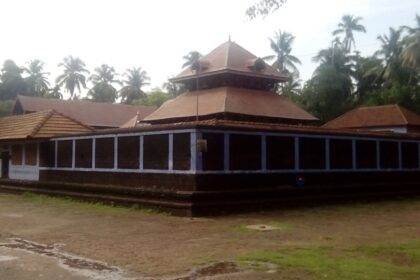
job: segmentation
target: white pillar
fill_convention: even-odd
[[[144,137],[142,134],[140,137],[139,146],[140,144],[139,149],[139,168],[141,171],[144,170]]]
[[[229,133],[225,133],[224,136],[224,171],[229,171],[230,167],[230,135]]]
[[[91,152],[92,160],[92,169],[95,169],[96,167],[96,138],[93,138],[92,141],[92,154]]]
[[[300,169],[299,154],[300,151],[299,146],[299,137],[295,136],[294,139],[294,152],[295,168],[293,169],[298,170]]]
[[[74,139],[72,141],[72,167],[74,170],[75,166],[75,162],[76,148],[76,143]]]
[[[173,133],[170,133],[169,136],[169,141],[168,146],[169,144],[168,151],[168,170],[173,170]]]
[[[21,161],[22,159],[22,164],[23,166],[26,165],[26,144],[22,144],[22,156]]]
[[[190,161],[190,170],[194,172],[194,174],[197,169],[197,152],[198,154],[197,147],[197,133],[198,132],[194,131],[190,133],[190,156],[191,154]]]
[[[116,135],[114,138],[114,169],[117,169],[118,167],[118,138]]]
[[[267,150],[266,139],[266,135],[262,135],[261,138],[261,169],[262,171],[266,171],[267,169]]]

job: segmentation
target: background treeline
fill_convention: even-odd
[[[388,33],[377,37],[381,46],[372,56],[362,56],[357,50],[354,36],[355,32],[366,32],[366,28],[362,23],[363,19],[352,15],[345,15],[332,33],[331,41],[326,43],[326,48],[319,51],[313,60],[318,64],[311,78],[303,83],[299,78],[299,70],[300,60],[292,54],[292,48],[295,37],[290,33],[280,30],[268,41],[274,53],[263,58],[280,72],[290,76],[289,81],[278,86],[274,90],[298,103],[323,121],[327,121],[359,105],[377,105],[398,103],[420,114],[420,18],[417,14],[412,26],[403,26],[396,28],[390,28]],[[101,65],[90,72],[80,58],[68,56],[59,64],[63,73],[57,77],[53,86],[49,81],[50,74],[44,71],[44,62],[37,60],[28,61],[24,66],[18,66],[11,60],[6,60],[1,68],[0,79],[0,116],[8,113],[17,95],[39,96],[51,98],[62,98],[65,91],[70,99],[82,99],[97,102],[116,102],[159,106],[165,101],[185,91],[181,86],[167,83],[146,93],[142,88],[149,84],[150,79],[146,71],[139,67],[128,68],[124,73],[118,74],[113,67],[106,64]],[[196,62],[202,55],[196,51],[192,51],[183,57],[185,61],[183,68]],[[81,92],[87,92],[86,96],[80,97]]]

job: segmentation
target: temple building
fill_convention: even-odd
[[[0,132],[3,166],[8,166],[12,157],[11,168],[20,172],[5,171],[2,175],[0,190],[20,192],[28,191],[125,204],[136,204],[162,209],[176,214],[197,216],[254,209],[265,209],[282,206],[293,200],[313,202],[319,197],[351,197],[358,193],[381,194],[394,191],[407,192],[417,191],[420,177],[420,139],[419,134],[320,127],[316,118],[286,98],[271,91],[279,83],[286,81],[286,77],[260,59],[233,42],[227,41],[173,78],[171,82],[184,84],[189,91],[165,103],[157,110],[144,117],[133,116],[125,122],[124,128],[97,130],[60,114],[61,118],[74,121],[81,130],[62,131],[58,124],[55,132],[41,138],[34,132],[26,132],[17,137]],[[26,170],[26,154],[37,154],[35,168]],[[15,119],[13,123],[16,127],[24,126],[25,120]],[[7,120],[0,118],[0,127]],[[35,141],[36,145],[26,147]]]

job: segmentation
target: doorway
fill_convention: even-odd
[[[1,161],[1,178],[5,179],[9,178],[9,162],[10,156],[8,151],[4,151],[2,152],[1,153],[1,157],[0,155]]]

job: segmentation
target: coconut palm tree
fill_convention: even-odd
[[[402,50],[401,30],[397,30],[393,28],[389,28],[389,35],[381,35],[376,38],[381,42],[381,49],[375,52],[375,56],[380,57],[384,59],[385,65],[382,71],[378,77],[378,81],[385,77],[385,80],[392,79],[390,78],[399,80],[401,64],[400,57]]]
[[[109,66],[103,63],[101,66],[94,69],[95,73],[91,75],[89,79],[94,84],[93,88],[88,91],[88,95],[93,101],[100,102],[109,102],[113,103],[118,96],[117,91],[113,85],[114,84],[120,84],[120,81],[115,78],[117,74],[116,73],[114,68]]]
[[[23,68],[23,72],[29,75],[25,78],[28,88],[28,94],[34,96],[44,96],[48,92],[49,88],[49,82],[46,76],[50,73],[43,71],[45,65],[42,61],[35,59],[27,62],[27,67]]]
[[[409,82],[412,82],[413,77],[420,74],[420,16],[416,14],[416,20],[417,26],[413,28],[405,26],[404,29],[408,31],[408,35],[404,40],[405,46],[401,53],[402,65],[410,69],[411,70]]]
[[[44,96],[48,98],[63,99],[63,95],[60,89],[61,89],[60,86],[56,85],[54,87],[49,89],[48,91]]]
[[[362,20],[362,17],[355,17],[352,15],[344,15],[342,18],[342,23],[341,21],[338,25],[338,29],[337,29],[333,31],[333,35],[335,36],[339,34],[344,34],[344,38],[343,41],[344,47],[347,52],[351,52],[352,44],[356,49],[356,46],[353,32],[355,31],[360,32],[366,33],[366,29],[363,25],[359,24],[359,21]]]
[[[276,32],[274,38],[269,38],[271,49],[274,51],[275,55],[266,56],[264,59],[270,61],[274,60],[274,63],[271,65],[274,67],[281,73],[285,74],[294,73],[298,74],[299,72],[297,68],[296,64],[301,64],[300,60],[296,57],[290,54],[292,49],[292,45],[294,41],[295,37],[290,33],[280,31]]]
[[[86,78],[84,74],[88,74],[89,72],[85,67],[85,63],[78,57],[74,58],[71,54],[70,56],[64,58],[62,62],[57,65],[64,68],[63,74],[62,74],[56,78],[56,82],[60,87],[64,85],[66,90],[70,93],[70,98],[74,98],[74,92],[76,88],[80,94],[81,90],[81,86],[86,89]]]
[[[149,84],[148,81],[151,79],[147,76],[147,72],[140,67],[134,67],[130,69],[127,69],[124,75],[127,78],[123,82],[123,86],[119,92],[121,99],[121,103],[131,104],[135,100],[145,96],[146,95],[142,89],[142,87]]]
[[[198,61],[202,56],[202,54],[197,51],[190,51],[187,55],[183,56],[183,58],[185,61],[185,62],[182,66],[182,68],[184,68],[188,66],[192,65]]]

